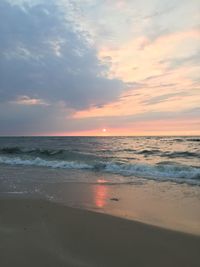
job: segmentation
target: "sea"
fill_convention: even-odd
[[[10,168],[16,170],[16,167],[31,168],[32,172],[41,170],[48,171],[53,169],[57,170],[55,180],[59,177],[65,182],[71,182],[94,183],[98,182],[96,177],[107,177],[103,181],[108,184],[134,184],[139,180],[169,181],[176,183],[183,183],[198,186],[200,185],[200,136],[188,136],[186,137],[179,136],[155,137],[0,137],[0,179],[3,179],[2,172]],[[81,171],[82,175],[75,175],[71,176],[63,175],[58,175],[65,170]],[[84,172],[90,173],[92,175],[84,175]]]
[[[162,137],[155,137],[0,137],[0,198],[20,198],[43,199],[76,208],[80,208],[147,223],[171,229],[200,235],[200,137],[196,136]]]

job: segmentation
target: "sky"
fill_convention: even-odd
[[[105,136],[120,135],[200,135],[200,0],[194,0],[96,0],[0,0],[0,135],[62,135],[85,135]]]

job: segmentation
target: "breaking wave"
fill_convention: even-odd
[[[125,164],[114,162],[104,162],[100,161],[87,163],[83,162],[72,161],[54,160],[49,160],[38,157],[31,159],[25,159],[17,157],[0,156],[0,164],[18,165],[29,166],[34,166],[65,169],[85,169],[94,171],[98,171],[107,172],[115,174],[119,174],[123,176],[130,176],[150,179],[161,180],[168,180],[177,182],[181,182],[192,183],[200,186],[200,168],[177,164],[163,163],[153,165],[147,164],[131,163],[133,164]]]
[[[10,157],[12,158],[6,157],[0,157],[0,163],[4,164],[15,165],[33,166],[46,167],[56,168],[69,169],[91,169],[91,166],[88,165],[83,163],[78,163],[71,161],[60,161],[52,160],[52,161],[39,158],[39,157],[32,159],[23,159],[19,157]]]

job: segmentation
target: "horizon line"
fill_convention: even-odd
[[[199,135],[0,135],[0,138],[5,137],[188,137],[192,136],[196,137],[200,137],[200,133]]]

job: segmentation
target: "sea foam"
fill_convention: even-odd
[[[101,161],[88,164],[83,162],[70,161],[48,160],[37,157],[32,159],[25,159],[17,157],[0,156],[0,163],[3,164],[15,165],[32,166],[47,167],[57,169],[84,169],[101,172],[106,172],[115,174],[119,174],[123,176],[146,178],[158,180],[168,180],[178,182],[183,182],[195,184],[200,185],[200,168],[183,165],[166,163],[168,164],[155,164],[155,165],[135,163],[129,164],[123,164],[112,162],[103,162]],[[128,182],[125,178],[124,183]]]
[[[6,157],[0,157],[0,163],[14,165],[34,166],[47,167],[55,168],[72,169],[91,169],[91,166],[88,165],[83,163],[78,163],[70,161],[59,161],[53,160],[55,161],[45,160],[38,157],[33,159],[22,159],[19,157],[10,157],[12,158]]]

